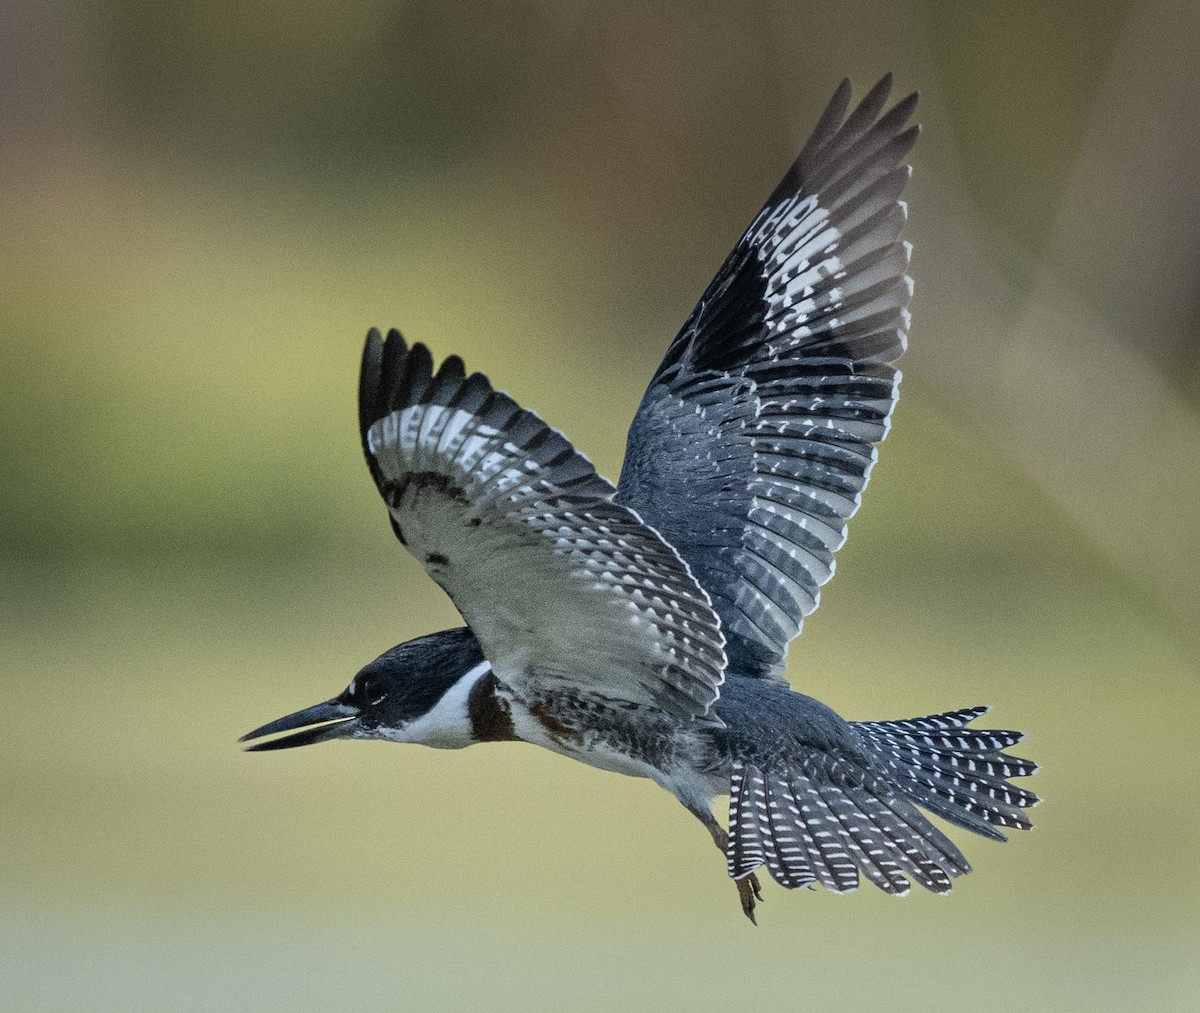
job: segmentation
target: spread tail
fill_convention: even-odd
[[[906,895],[911,880],[938,894],[950,891],[952,879],[971,870],[960,850],[917,809],[917,805],[953,823],[993,839],[1006,839],[995,827],[1030,829],[1032,825],[1023,811],[1040,801],[1035,794],[1007,783],[1006,778],[1036,773],[1037,764],[1000,752],[1024,737],[1016,732],[966,729],[966,725],[988,708],[973,708],[939,715],[900,721],[849,723],[874,763],[814,751],[799,763],[776,767],[736,761],[731,783],[728,872],[739,880],[764,863],[779,884],[790,889],[819,883],[839,894],[857,888],[860,873],[888,894]]]
[[[1030,830],[1033,824],[1023,810],[1036,805],[1040,800],[1036,794],[1008,783],[1007,778],[1035,774],[1039,765],[1029,760],[1004,754],[1002,750],[1023,740],[1023,733],[1005,730],[970,729],[965,726],[991,708],[981,706],[920,718],[891,721],[850,723],[888,770],[893,780],[912,801],[947,821],[991,839],[1007,840],[996,827]]]

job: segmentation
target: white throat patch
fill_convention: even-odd
[[[468,706],[470,692],[475,683],[492,669],[490,663],[485,660],[472,668],[450,687],[432,709],[403,728],[384,732],[381,736],[391,741],[422,744],[436,748],[462,748],[473,743],[472,726]]]

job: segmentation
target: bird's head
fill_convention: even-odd
[[[263,725],[239,739],[243,742],[282,732],[294,733],[246,747],[250,751],[284,749],[338,738],[373,739],[419,743],[442,748],[458,748],[476,742],[469,706],[471,688],[491,671],[471,630],[464,628],[439,632],[395,646],[361,669],[339,696]]]

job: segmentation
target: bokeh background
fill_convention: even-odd
[[[5,0],[0,17],[0,686],[0,979],[9,1009],[1065,1009],[1189,1009],[1200,989],[1196,714],[1200,649],[1200,68],[1200,6],[1186,0],[991,5],[944,2],[607,5],[576,0],[483,4],[200,1],[190,4]],[[397,325],[441,354],[457,352],[569,435],[612,477],[644,382],[705,284],[784,170],[842,75],[864,90],[886,69],[923,95],[910,196],[915,320],[896,423],[832,584],[791,655],[792,682],[854,718],[898,717],[992,702],[992,725],[1028,731],[1022,752],[1040,760],[1038,830],[1002,847],[955,832],[977,869],[948,897],[768,892],[757,931],[745,924],[708,836],[661,790],[512,743],[454,753],[360,742],[248,757],[233,741],[252,726],[337,693],[361,664],[394,643],[456,622],[452,607],[394,541],[358,451],[353,402],[360,342],[369,325]]]

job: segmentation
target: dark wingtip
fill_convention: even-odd
[[[372,416],[379,399],[383,351],[384,346],[380,331],[373,326],[368,332],[363,350],[359,381],[359,421],[360,431],[365,441],[365,434],[374,420]]]
[[[403,374],[393,393],[390,389],[387,409],[392,410],[419,403],[425,396],[433,379],[433,357],[427,346],[418,342],[411,347]]]
[[[460,356],[452,354],[446,358],[438,369],[437,376],[440,379],[450,379],[460,381],[464,379],[466,374],[464,362]]]
[[[870,130],[882,113],[894,84],[893,74],[887,71],[871,88],[851,112],[850,105],[852,90],[849,78],[842,79],[812,132],[790,169],[768,199],[767,206],[776,203],[785,196],[796,192],[814,172],[820,172],[819,166],[837,157]],[[897,130],[912,114],[920,94],[914,91],[900,100],[883,117]],[[913,133],[912,144],[917,139]]]
[[[897,159],[904,159],[915,145],[921,133],[920,124],[913,124],[897,135],[891,143],[889,150],[891,156]]]
[[[895,117],[895,121],[898,125],[904,123],[909,119],[915,110],[919,99],[919,93],[914,91],[897,102],[888,113],[888,117]]]
[[[853,88],[849,76],[842,78],[834,92],[822,117],[831,116],[839,123],[844,117],[853,93]]]
[[[383,346],[382,359],[380,366],[379,396],[372,409],[368,427],[388,414],[395,397],[395,391],[407,369],[407,362],[410,351],[401,333],[394,328],[389,331]]]
[[[847,77],[842,79],[797,158],[789,176],[800,174],[800,168],[812,154],[826,143],[834,136],[842,124],[849,106],[852,95],[851,80]]]
[[[850,120],[860,120],[868,124],[874,122],[885,105],[893,85],[893,74],[889,72],[882,76],[863,98],[851,116]]]

